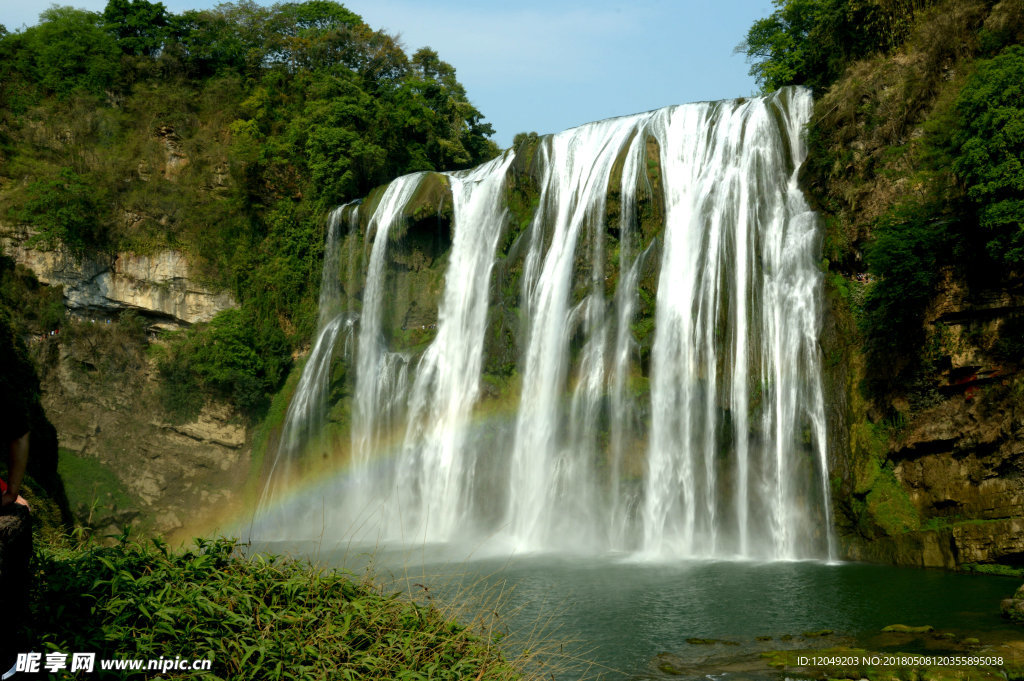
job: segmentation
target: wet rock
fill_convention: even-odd
[[[735,641],[717,639],[697,638],[687,638],[686,642],[692,645],[715,645],[719,644],[736,646],[741,645]]]
[[[1018,588],[1013,597],[1003,600],[1001,604],[1001,610],[1004,617],[1018,623],[1024,623],[1024,585]]]
[[[805,638],[817,638],[829,636],[833,634],[835,630],[827,629],[821,629],[823,630],[811,631],[806,631],[801,635]]]
[[[670,653],[661,653],[654,659],[654,664],[658,671],[671,676],[679,676],[684,674],[684,664],[682,660]]]
[[[931,625],[913,626],[902,624],[894,624],[886,626],[882,630],[883,632],[892,633],[929,633],[935,630]]]

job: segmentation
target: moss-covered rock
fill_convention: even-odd
[[[1017,590],[1012,598],[1004,599],[1001,604],[1001,610],[1003,617],[1020,624],[1024,624],[1024,585],[1017,589]]]
[[[927,633],[934,631],[934,627],[927,625],[916,626],[901,624],[894,624],[883,627],[882,631],[889,633],[906,633],[910,634]]]

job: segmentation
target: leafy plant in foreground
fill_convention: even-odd
[[[234,539],[197,540],[193,549],[178,553],[157,539],[148,544],[131,543],[125,534],[113,548],[88,545],[67,550],[44,546],[35,554],[37,579],[32,596],[31,639],[37,650],[97,652],[97,658],[183,658],[212,660],[212,672],[183,673],[175,678],[230,679],[436,679],[492,681],[521,678],[520,672],[503,658],[490,637],[451,620],[433,605],[420,605],[398,595],[382,593],[370,583],[343,572],[318,570],[304,563],[267,555],[243,556]]]

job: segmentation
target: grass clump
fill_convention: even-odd
[[[144,544],[130,541],[126,532],[114,546],[81,545],[73,547],[42,546],[34,556],[37,576],[31,597],[31,642],[35,650],[96,651],[98,659],[190,658],[212,660],[212,670],[178,677],[213,679],[516,679],[522,676],[516,667],[502,657],[490,633],[473,630],[453,620],[433,605],[420,605],[402,597],[383,593],[369,581],[338,570],[319,570],[306,563],[272,556],[243,556],[238,543],[232,539],[196,540],[193,549],[173,552],[159,539]]]

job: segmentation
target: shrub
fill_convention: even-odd
[[[936,205],[909,203],[897,207],[880,221],[874,229],[875,241],[868,247],[867,260],[870,269],[879,279],[867,295],[865,323],[873,358],[890,367],[892,353],[899,354],[920,345],[923,333],[921,318],[924,308],[932,296],[940,265],[947,261],[954,233],[950,220]]]
[[[1024,264],[1024,47],[1013,44],[995,58],[978,62],[975,73],[965,85],[956,103],[957,125],[952,139],[956,152],[953,169],[966,185],[967,195],[973,203],[984,238],[985,250],[995,260],[1014,267]]]
[[[281,330],[273,323],[261,324],[243,309],[229,309],[220,313],[209,323],[196,326],[172,336],[166,348],[159,351],[158,368],[164,380],[161,387],[164,406],[171,414],[183,420],[193,417],[203,405],[204,395],[228,399],[250,416],[258,417],[265,411],[271,396],[279,386],[290,363],[289,346]]]
[[[852,62],[876,51],[886,51],[900,44],[912,27],[914,14],[931,4],[931,0],[911,0],[907,2],[889,3],[872,0],[773,0],[776,10],[768,17],[756,21],[749,30],[746,39],[736,50],[746,54],[751,64],[750,74],[754,76],[764,92],[770,92],[786,85],[806,85],[820,93],[835,81]]]
[[[103,243],[95,188],[84,178],[70,168],[60,168],[54,178],[38,180],[29,185],[26,191],[27,199],[16,216],[22,221],[35,227],[37,232],[29,241],[29,246],[41,246],[52,249],[60,242],[74,253],[82,254],[87,248],[96,248]]]
[[[113,84],[117,72],[119,51],[115,40],[103,28],[100,16],[95,13],[69,7],[54,6],[40,13],[40,23],[21,32],[4,36],[5,49],[0,49],[0,53],[11,61],[3,70],[14,70],[44,92],[65,96],[78,89],[98,94],[102,93]]]

